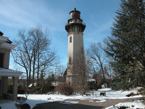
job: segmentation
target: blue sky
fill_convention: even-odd
[[[87,49],[91,43],[93,43],[102,42],[104,38],[105,38],[111,34],[111,29],[110,29],[113,23],[116,13],[115,13],[120,6],[120,0],[0,0],[0,29],[4,34],[4,36],[9,37],[9,39],[13,41],[13,40],[17,38],[17,36],[18,30],[22,29],[26,29],[27,30],[31,28],[35,27],[39,25],[44,29],[47,28],[49,31],[49,37],[52,41],[51,48],[57,52],[61,59],[61,64],[66,66],[67,62],[67,33],[65,30],[65,23],[66,25],[68,18],[69,20],[69,12],[73,10],[75,6],[81,13],[81,17],[86,25],[86,28],[84,32],[84,48]],[[10,68],[14,68],[15,64],[14,65],[13,60],[11,56]]]

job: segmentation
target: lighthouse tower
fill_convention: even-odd
[[[76,10],[76,8],[73,9],[75,10],[73,10],[69,13],[70,15],[70,19],[68,21],[67,25],[65,25],[65,29],[68,33],[68,52],[67,65],[66,82],[70,84],[70,85],[75,84],[79,84],[82,80],[82,78],[85,79],[83,78],[85,74],[86,69],[85,71],[85,64],[84,51],[83,34],[84,31],[86,26],[83,22],[83,21],[80,17],[80,11]]]

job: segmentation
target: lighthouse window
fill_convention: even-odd
[[[69,57],[69,64],[71,64],[71,57]]]
[[[70,13],[70,18],[72,18],[72,13]]]
[[[72,37],[70,37],[70,44],[72,41]]]
[[[80,26],[79,27],[79,31],[82,32],[82,30]]]

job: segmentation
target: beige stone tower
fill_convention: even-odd
[[[83,22],[83,21],[80,17],[80,11],[76,10],[76,8],[74,8],[74,10],[69,13],[70,15],[70,19],[68,21],[67,25],[65,25],[65,29],[68,33],[68,54],[67,63],[67,67],[66,82],[70,84],[76,84],[80,83],[81,79],[81,75],[82,77],[85,73],[85,65],[84,50],[83,35],[83,31],[84,31],[86,26]]]

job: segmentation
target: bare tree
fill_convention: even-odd
[[[107,63],[107,57],[105,56],[105,52],[104,52],[102,47],[100,43],[94,43],[88,48],[87,53],[91,59],[92,64],[93,68],[92,67],[93,72],[96,72],[94,73],[99,72],[100,74],[101,76],[102,74],[103,79],[106,80],[106,74],[107,76],[111,74],[108,74],[108,69],[107,68],[109,67],[106,67],[110,64]]]
[[[88,77],[91,77],[94,73],[94,65],[91,58],[88,53],[87,51],[85,54],[86,68],[86,75],[87,73]]]
[[[58,65],[56,68],[56,76],[63,76],[64,73],[66,69],[66,66],[62,65]]]
[[[51,41],[48,37],[48,33],[46,29],[45,33],[39,26],[38,28],[34,28],[27,31],[27,32],[24,30],[20,30],[18,33],[18,39],[14,42],[18,45],[17,46],[13,51],[12,53],[15,63],[16,63],[25,69],[27,77],[27,87],[30,82],[31,78],[34,86],[35,79],[35,75],[37,75],[37,83],[41,75],[46,75],[45,74],[46,72],[49,67],[54,65],[56,61],[57,57],[55,52],[51,51],[49,47],[51,43]],[[43,76],[41,76],[42,79]]]

